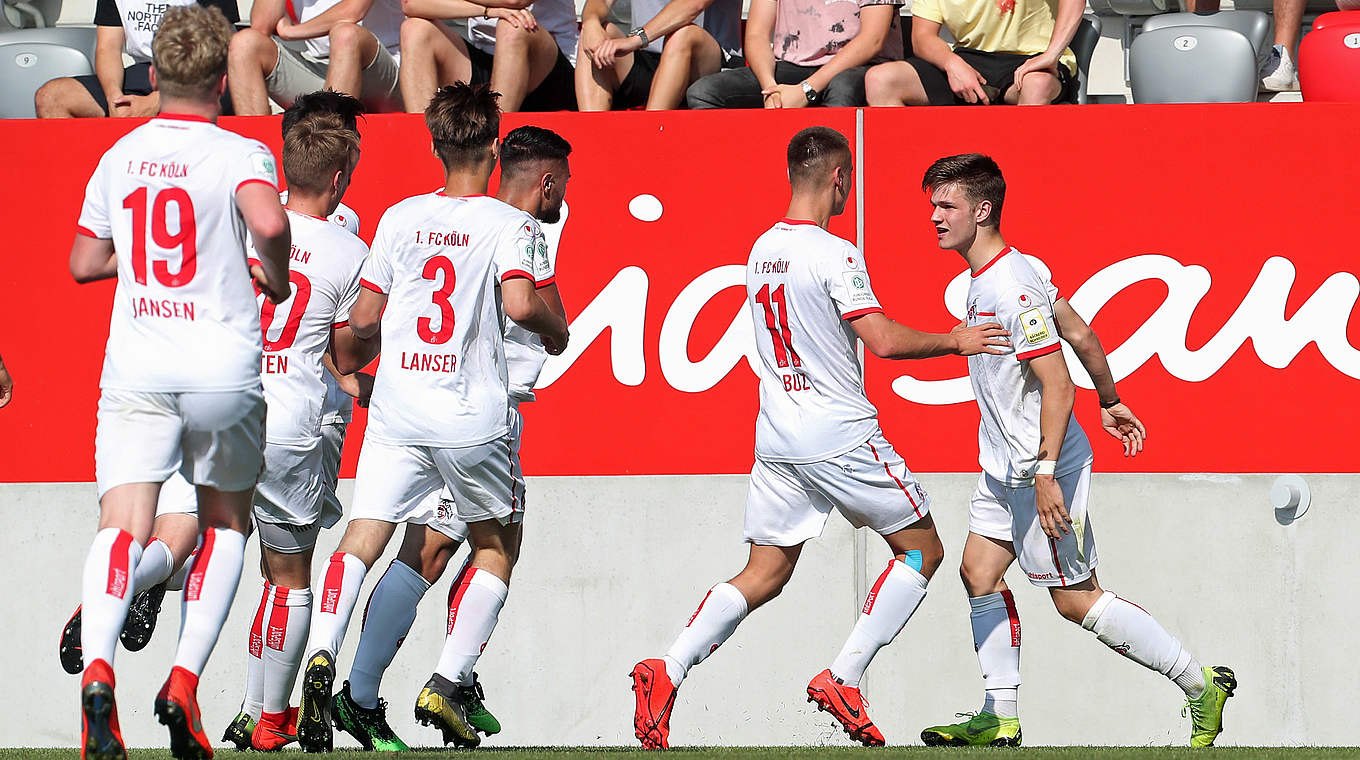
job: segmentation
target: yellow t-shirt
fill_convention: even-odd
[[[912,16],[943,24],[958,41],[959,46],[983,51],[1032,55],[1044,52],[1048,47],[1055,25],[1058,6],[1057,0],[916,0],[911,7]],[[1077,71],[1075,56],[1069,47],[1063,51],[1059,61],[1074,75]]]

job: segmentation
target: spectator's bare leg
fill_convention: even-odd
[[[1016,105],[1048,105],[1061,93],[1061,83],[1057,77],[1046,71],[1032,71],[1025,75],[1022,81],[1012,84],[1003,95],[1003,99],[1007,104]]]
[[[1275,28],[1274,35],[1274,44],[1283,46],[1293,59],[1297,60],[1297,48],[1299,44],[1302,30],[1301,26],[1307,0],[1273,0],[1273,7]]]
[[[929,105],[929,99],[914,67],[905,61],[894,61],[873,66],[866,72],[865,83],[867,103],[871,106],[912,106]]]
[[[558,48],[552,35],[541,25],[530,31],[501,19],[496,26],[496,46],[490,85],[493,91],[501,93],[499,101],[502,112],[513,112],[519,110],[526,96],[541,84],[552,70],[557,58]]]
[[[633,64],[633,54],[616,58],[613,67],[602,69],[596,67],[584,50],[578,50],[577,65],[575,71],[576,97],[580,111],[609,111],[612,107],[613,95],[630,70]],[[625,36],[614,24],[610,24],[605,28],[610,38],[615,38]]]
[[[34,99],[37,118],[88,118],[101,117],[106,115],[85,87],[73,78],[65,77],[51,80],[37,90]]]
[[[278,50],[273,38],[250,27],[236,33],[231,40],[228,53],[228,80],[234,111],[238,115],[268,115],[270,111],[269,98],[265,79],[274,70],[278,60]]]
[[[332,26],[329,36],[330,44],[330,56],[325,85],[329,89],[348,94],[362,100],[362,88],[363,70],[373,63],[378,54],[380,44],[373,33],[355,23],[341,22]]]
[[[690,24],[675,31],[667,38],[659,64],[652,81],[646,110],[671,110],[679,107],[684,101],[686,91],[690,84],[705,76],[718,72],[722,66],[722,51],[717,42],[707,31],[695,25]]]
[[[399,85],[406,112],[422,113],[439,86],[456,82],[469,82],[471,78],[471,64],[465,41],[453,30],[442,23],[420,18],[407,18],[401,26],[401,47],[403,52],[400,63]]]
[[[1205,13],[1212,12],[1216,12],[1220,10],[1220,0],[1184,0],[1185,10],[1189,12]]]

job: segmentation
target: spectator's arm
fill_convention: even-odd
[[[531,0],[485,0],[485,2],[472,2],[468,0],[402,0],[402,12],[409,17],[433,20],[458,19],[484,17],[495,18],[501,16],[496,11],[505,10],[522,10],[531,4]]]
[[[94,68],[96,76],[104,93],[108,104],[108,115],[113,116],[114,101],[123,95],[124,69],[122,57],[126,34],[121,26],[97,26],[96,31],[96,42]]]
[[[602,30],[609,22],[609,17],[615,0],[587,0],[582,10],[581,15],[582,26],[589,24],[594,24]]]
[[[697,17],[712,4],[715,0],[670,0],[652,19],[641,25],[650,40],[662,39],[677,30],[694,22]]]
[[[806,80],[811,87],[818,92],[824,92],[833,78],[840,73],[869,62],[881,49],[891,29],[894,18],[898,16],[901,6],[885,4],[862,5],[859,12],[860,20],[860,31],[825,64]]]
[[[4,407],[11,401],[13,392],[13,380],[1,357],[0,359],[0,408]]]
[[[1025,74],[1035,71],[1048,71],[1056,76],[1061,55],[1069,46],[1081,22],[1085,7],[1085,0],[1059,0],[1058,12],[1048,47],[1044,52],[1026,61],[1015,71],[1014,80],[1018,86]]]
[[[772,43],[777,4],[775,0],[751,0],[744,38],[744,56],[748,66],[756,77],[762,91],[770,89],[777,85],[774,75],[775,67],[775,58]],[[771,106],[767,95],[766,105]]]
[[[945,72],[952,91],[958,96],[971,103],[977,102],[988,103],[989,99],[983,87],[985,81],[979,73],[953,51],[951,47],[939,36],[942,25],[939,21],[924,18],[920,15],[915,15],[912,20],[911,35],[913,54]]]
[[[285,15],[285,0],[254,0],[250,13],[250,27],[258,32],[268,35],[274,35],[280,21]]]
[[[326,36],[334,25],[345,22],[358,23],[366,16],[375,0],[341,0],[337,4],[316,17],[302,23],[280,22],[275,31],[281,38],[288,40],[296,40],[316,38]]]

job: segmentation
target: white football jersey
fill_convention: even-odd
[[[246,228],[235,203],[237,189],[254,181],[277,187],[274,155],[260,142],[237,135],[198,117],[163,115],[133,129],[104,154],[88,184],[79,222],[80,233],[99,238],[112,238],[117,256],[118,279],[101,382],[103,388],[157,392],[224,391],[260,387],[261,340],[254,288],[246,263]]]
[[[349,311],[358,295],[360,269],[369,249],[360,239],[327,220],[291,211],[287,211],[292,232],[290,263],[291,295],[285,302],[275,305],[262,295],[258,296],[264,353],[260,372],[268,409],[266,436],[267,443],[309,447],[319,439],[327,392],[324,378],[330,377],[321,360],[329,346],[332,328],[347,326]]]
[[[443,447],[473,446],[501,437],[507,432],[508,394],[499,283],[514,276],[533,279],[534,259],[543,239],[539,225],[530,215],[489,196],[450,197],[435,192],[405,199],[387,210],[379,222],[372,249],[362,271],[361,286],[389,296],[381,322],[382,352],[371,403],[366,435],[386,444]]]
[[[968,358],[970,381],[982,415],[979,430],[979,455],[981,467],[991,477],[1013,487],[1031,485],[1040,447],[1041,383],[1029,367],[1028,360],[1062,350],[1053,311],[1053,300],[1057,292],[1046,275],[1047,267],[1040,268],[1010,246],[973,275],[967,297],[969,326],[996,321],[1011,333],[1012,350],[1006,355],[977,354]],[[1072,473],[1091,463],[1094,457],[1088,440],[1073,414],[1057,460],[1056,475]]]
[[[864,443],[878,427],[877,410],[865,396],[862,367],[857,354],[857,336],[848,320],[882,310],[873,292],[864,263],[855,246],[812,223],[782,219],[756,241],[748,259],[746,281],[748,303],[754,324],[759,357],[760,407],[756,425],[755,456],[767,461],[807,463],[829,459]]]
[[[519,402],[534,401],[533,389],[548,357],[540,336],[518,325],[506,317],[504,335],[510,398]],[[568,215],[567,206],[563,204],[561,218],[553,224],[540,223],[544,238],[536,250],[534,276],[538,288],[546,287],[555,283],[555,266],[562,230]]]

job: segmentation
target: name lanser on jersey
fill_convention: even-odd
[[[439,354],[416,352],[409,352],[402,351],[400,368],[406,370],[451,373],[457,369],[457,355],[452,353],[444,354]]]

